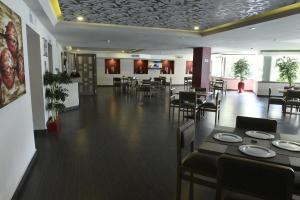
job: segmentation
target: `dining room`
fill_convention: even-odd
[[[0,184],[0,200],[118,200],[122,199],[145,200],[190,200],[194,199],[217,200],[300,200],[300,72],[299,27],[300,0],[277,1],[273,0],[244,1],[240,0],[216,1],[195,0],[51,0],[0,0]],[[43,98],[40,114],[43,118],[40,128],[35,128],[31,110],[35,105],[33,95],[35,91]],[[72,90],[76,97],[76,105],[69,109],[68,100],[74,100],[62,83],[69,83],[71,76],[75,86]],[[38,33],[37,40],[40,44],[31,49],[27,41],[32,36],[26,26]],[[34,90],[32,78],[38,78],[40,91]],[[29,70],[35,67],[41,72],[33,77]],[[38,57],[36,65],[32,66],[30,61]],[[41,55],[29,52],[41,49]]]

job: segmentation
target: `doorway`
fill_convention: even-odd
[[[40,37],[38,33],[37,33],[28,26],[26,26],[27,36],[28,59],[29,69],[30,84],[32,109],[33,121],[34,130],[37,131],[44,130],[46,129],[45,120],[45,110],[43,90],[43,74],[42,69],[41,50]]]
[[[77,54],[76,57],[76,66],[77,70],[81,76],[81,80],[79,83],[79,94],[82,95],[95,95],[96,93],[97,82],[96,65],[96,55],[94,54]]]

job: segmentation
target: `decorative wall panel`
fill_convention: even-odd
[[[214,26],[255,15],[271,10],[298,2],[300,0],[100,0],[59,0],[65,21],[75,21],[77,16],[81,15],[84,16],[86,22],[110,24],[127,25],[149,27],[153,27],[191,30],[195,26],[199,26],[203,29],[209,28]]]
[[[26,93],[25,82],[24,62],[23,53],[23,48],[22,27],[21,18],[13,11],[1,2],[0,3],[0,108],[5,106],[17,99],[22,95]]]

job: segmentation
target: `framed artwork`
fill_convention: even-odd
[[[148,68],[151,69],[161,69],[162,67],[162,61],[160,60],[156,61],[149,61],[148,64]]]
[[[134,60],[134,74],[148,74],[148,60]]]
[[[186,74],[193,74],[193,61],[186,61]]]
[[[174,61],[168,60],[163,60],[162,63],[162,68],[160,74],[174,74]]]
[[[120,59],[105,59],[105,74],[120,74]]]
[[[44,37],[43,40],[43,56],[48,57],[48,42]]]
[[[0,1],[0,108],[4,107],[17,99],[21,96],[26,93],[24,64],[23,49],[22,26],[22,22],[20,16],[13,11]]]

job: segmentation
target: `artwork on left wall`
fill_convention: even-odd
[[[21,17],[1,2],[0,3],[0,108],[5,106],[17,99],[21,96],[26,93],[25,82],[25,78],[23,50],[22,26]]]
[[[105,59],[105,74],[120,74],[120,59]]]

